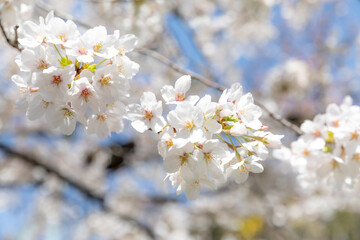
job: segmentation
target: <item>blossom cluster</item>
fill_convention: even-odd
[[[16,62],[22,72],[22,75],[13,75],[12,80],[24,94],[18,104],[26,108],[26,116],[31,120],[35,120],[45,116],[47,122],[51,128],[59,128],[63,134],[70,134],[74,131],[77,121],[83,124],[89,134],[96,134],[100,137],[107,137],[113,132],[121,132],[123,128],[123,117],[125,113],[125,106],[123,101],[129,94],[129,80],[138,72],[139,66],[125,55],[135,47],[137,40],[134,35],[127,35],[121,36],[118,30],[112,34],[108,34],[106,28],[102,26],[91,28],[81,35],[75,23],[70,20],[66,21],[54,16],[51,11],[45,19],[40,17],[39,24],[29,21],[23,23],[19,30],[19,43],[25,48],[17,58]]]
[[[201,98],[196,95],[187,95],[191,85],[191,77],[186,75],[181,77],[176,81],[175,86],[166,85],[161,90],[161,95],[166,104],[176,106],[167,115],[166,119],[162,116],[163,110],[162,101],[158,101],[154,93],[150,92],[143,93],[139,104],[129,104],[127,111],[127,118],[132,121],[133,128],[142,133],[148,129],[161,136],[158,145],[159,154],[164,158],[164,168],[168,174],[167,177],[177,189],[178,195],[184,191],[188,199],[196,199],[202,187],[206,186],[213,189],[225,183],[227,179],[231,179],[240,184],[247,180],[249,172],[258,173],[264,171],[261,163],[268,155],[268,147],[279,148],[281,144],[280,140],[283,136],[273,134],[267,131],[267,127],[263,126],[259,119],[262,113],[260,107],[254,104],[251,93],[243,94],[241,85],[237,83],[232,85],[230,89],[226,89],[222,94],[218,102],[213,102],[210,95],[206,95]]]
[[[325,114],[320,114],[315,117],[313,121],[307,120],[302,124],[301,128],[304,133],[298,140],[292,143],[290,149],[285,147],[275,151],[274,156],[282,160],[289,161],[297,175],[300,183],[305,188],[315,188],[319,183],[320,186],[351,187],[359,181],[360,153],[360,107],[352,104],[352,98],[346,97],[341,105],[331,104],[327,107]]]

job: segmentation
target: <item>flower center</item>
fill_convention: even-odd
[[[88,101],[88,98],[91,94],[91,92],[86,88],[82,90],[81,93],[81,97],[86,101]]]
[[[101,85],[111,85],[110,80],[111,80],[111,76],[107,75],[108,76],[103,76],[100,80]]]
[[[171,139],[166,140],[165,142],[167,146],[167,148],[171,148],[169,147],[173,146],[173,140]]]
[[[240,170],[241,173],[239,174],[246,173],[247,173],[252,169],[249,167],[244,163],[245,164],[241,165]]]
[[[185,95],[182,93],[178,93],[176,96],[176,101],[184,101],[185,99]]]
[[[309,156],[310,155],[310,151],[307,149],[305,149],[303,153],[305,156]]]
[[[334,169],[338,168],[339,164],[340,163],[335,160],[332,160],[331,164],[332,166],[333,171]]]
[[[101,48],[102,50],[103,45],[104,45],[102,41],[97,43],[96,43],[94,47],[93,48],[94,51],[96,52],[100,52]]]
[[[188,160],[188,156],[189,157],[188,153],[184,153],[181,157],[180,155],[181,166],[185,164]]]
[[[38,68],[41,69],[41,70],[46,69],[49,67],[48,63],[42,59],[40,60],[39,61]]]
[[[64,112],[64,116],[67,117],[72,117],[74,115],[68,108],[64,108],[62,109]]]
[[[42,100],[42,102],[43,108],[47,108],[49,105],[51,103],[44,100]]]
[[[351,135],[351,140],[357,140],[359,136],[358,132],[352,132]]]
[[[212,154],[208,153],[204,153],[204,157],[207,163],[209,163],[215,159],[215,158]]]
[[[331,124],[335,127],[339,127],[339,121],[335,121]]]
[[[187,129],[188,130],[193,128],[194,126],[193,122],[190,121],[186,121],[185,125],[185,129]]]
[[[66,34],[62,32],[59,36],[58,34],[58,36],[61,41],[66,42],[67,41],[66,36]]]
[[[97,115],[97,120],[104,121],[108,118],[107,117],[105,114],[100,114],[102,115]]]
[[[118,65],[118,70],[120,73],[124,73],[124,67],[122,65]]]
[[[82,55],[86,55],[87,53],[86,49],[84,47],[80,47],[78,51],[78,53]]]
[[[58,86],[62,81],[62,80],[61,76],[53,76],[53,79],[51,83]]]
[[[150,119],[153,118],[153,114],[152,111],[145,110],[144,118],[146,119]]]

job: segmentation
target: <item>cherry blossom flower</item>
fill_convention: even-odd
[[[188,75],[187,75],[180,77],[175,83],[175,87],[168,85],[164,86],[161,90],[161,92],[162,96],[166,103],[170,104],[174,104],[184,102],[189,102],[194,104],[199,100],[199,96],[186,96],[186,94],[190,88],[191,84],[191,77]]]
[[[144,92],[140,100],[141,104],[129,104],[127,118],[133,122],[131,123],[135,130],[142,133],[149,129],[153,130],[154,132],[158,132],[162,130],[166,123],[162,115],[162,102],[156,100],[155,94],[151,92]]]

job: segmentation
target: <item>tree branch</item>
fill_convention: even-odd
[[[23,50],[22,49],[19,44],[18,41],[18,30],[19,26],[17,24],[14,28],[14,34],[15,32],[14,40],[11,40],[7,34],[5,29],[0,18],[0,28],[2,33],[5,38],[7,43],[11,46],[19,51]]]
[[[7,154],[15,156],[30,164],[41,167],[46,171],[55,175],[60,179],[65,182],[77,189],[85,195],[91,199],[95,200],[100,203],[101,209],[108,213],[117,215],[120,219],[128,222],[132,222],[135,225],[141,229],[152,239],[156,239],[154,233],[150,227],[143,223],[129,216],[125,216],[117,214],[107,205],[105,199],[105,195],[99,192],[92,189],[83,183],[78,181],[70,176],[62,172],[55,167],[45,162],[30,156],[25,153],[21,152],[10,147],[4,144],[0,143],[0,149]]]

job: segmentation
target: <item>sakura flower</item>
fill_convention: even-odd
[[[19,31],[20,36],[18,40],[21,45],[25,47],[34,48],[41,45],[45,40],[47,36],[46,29],[46,25],[50,20],[54,18],[54,14],[52,10],[46,17],[45,20],[41,17],[39,17],[39,25],[31,21],[27,21],[22,24],[21,25]]]
[[[201,110],[197,107],[189,103],[185,103],[177,105],[176,109],[170,112],[167,117],[168,119],[169,124],[175,128],[179,135],[183,136],[184,138],[189,137],[193,134],[199,134],[195,132],[198,132],[199,130],[202,132],[201,128],[203,124],[204,120]]]
[[[211,102],[211,96],[209,95],[205,95],[204,97],[200,99],[197,105],[201,110],[203,114],[204,118],[204,127],[209,131],[212,133],[220,133],[222,128],[221,124],[218,123],[214,118],[216,115],[217,108],[217,104],[215,102]]]
[[[17,100],[16,104],[18,108],[25,111],[28,106],[28,103],[30,99],[31,93],[34,92],[38,91],[38,88],[31,88],[28,81],[24,78],[18,75],[13,75],[11,78],[12,82],[16,84],[16,85],[19,89],[21,94],[21,97],[17,99]]]
[[[233,179],[236,183],[240,184],[246,181],[249,175],[249,172],[255,173],[259,173],[263,172],[264,169],[262,165],[258,163],[261,159],[255,156],[250,156],[243,159],[241,159],[237,156],[234,154],[233,160],[229,163],[230,166],[226,169],[226,173],[228,177]]]
[[[188,200],[193,200],[197,199],[200,193],[201,189],[205,186],[209,187],[209,188],[214,190],[216,188],[216,184],[205,175],[203,175],[195,180],[188,182],[184,181],[181,185],[181,187],[177,193],[180,194],[184,189],[185,193],[185,194]]]
[[[74,132],[76,125],[77,120],[78,120],[84,124],[85,124],[85,119],[80,115],[73,109],[67,104],[63,105],[59,105],[52,113],[50,117],[49,115],[49,121],[52,127],[57,128],[59,128],[61,132],[62,133],[66,135],[70,135]]]
[[[242,86],[238,83],[234,83],[230,88],[231,89],[225,89],[219,99],[219,103],[221,104],[225,104],[229,102],[234,104],[238,102],[242,96],[243,94]]]
[[[86,129],[88,134],[95,134],[99,137],[102,138],[110,136],[112,131],[113,132],[119,133],[124,129],[123,116],[126,114],[125,105],[120,102],[115,103],[107,106],[107,108],[105,112],[101,114],[94,114],[88,119]]]
[[[191,77],[188,75],[187,75],[180,77],[175,83],[175,87],[168,85],[164,86],[161,90],[161,93],[163,98],[167,104],[176,104],[182,102],[189,102],[193,104],[194,104],[199,100],[199,96],[186,96],[186,94],[190,88],[191,84]]]
[[[258,118],[260,118],[262,113],[260,107],[254,104],[254,101],[252,96],[249,92],[241,97],[236,105],[237,116],[245,123],[250,127],[254,129],[259,129],[262,125]]]
[[[58,62],[55,53],[47,47],[43,46],[38,46],[38,47],[31,49],[24,49],[21,53],[21,54],[16,57],[15,61],[19,67],[21,71],[30,72],[41,72],[46,69],[47,69],[52,66],[58,66]]]
[[[321,165],[317,170],[317,175],[321,178],[325,178],[330,179],[328,178],[333,177],[337,186],[341,186],[343,183],[347,175],[346,170],[346,165],[343,159],[342,159],[338,157],[333,157],[331,158],[327,158]]]
[[[129,90],[130,87],[128,83],[127,79],[121,78],[119,74],[115,65],[108,65],[96,71],[94,77],[93,76],[94,81],[93,83],[94,87],[99,95],[103,98],[106,104],[111,104],[121,96],[125,96]]]
[[[184,167],[182,172],[182,176],[184,179],[184,176],[188,176],[190,174],[186,174],[186,173],[191,172],[191,167],[189,166],[194,166],[196,163],[196,161],[191,155],[194,150],[194,146],[193,143],[189,142],[180,148],[174,148],[170,151],[164,159],[164,166],[165,170],[169,173],[173,173],[179,170],[180,167]],[[183,173],[185,169],[185,175],[183,175],[183,174]]]
[[[132,124],[133,128],[139,132],[144,132],[149,129],[151,129],[155,132],[162,130],[166,123],[164,119],[161,115],[162,115],[162,102],[156,100],[154,93],[150,92],[144,92],[140,100],[140,104],[130,104],[128,107],[128,111],[127,115],[128,119],[132,121],[131,126]]]
[[[113,58],[113,64],[116,65],[121,78],[129,79],[133,77],[139,70],[139,64],[136,63],[132,61],[126,56],[117,56]]]
[[[75,23],[73,21],[69,20],[65,22],[65,21],[59,18],[55,17],[55,18],[50,19],[47,25],[46,26],[46,33],[47,31],[46,41],[50,43],[62,45],[66,47],[70,47],[80,36],[80,34]]]
[[[29,103],[29,107],[27,110],[26,116],[31,120],[35,120],[38,119],[44,115],[45,115],[47,119],[52,113],[52,112],[56,106],[54,103],[46,101],[38,94],[34,94],[36,95],[31,96]]]
[[[305,133],[308,138],[316,138],[320,137],[327,136],[327,131],[328,130],[324,129],[325,120],[321,115],[320,117],[319,115],[314,118],[314,121],[306,120],[305,121],[301,126],[301,130]]]
[[[247,129],[245,124],[241,122],[235,122],[232,126],[230,130],[230,134],[234,136],[241,136],[247,134]]]
[[[94,112],[99,113],[105,108],[105,105],[101,100],[97,94],[94,88],[90,83],[88,79],[83,77],[73,82],[73,86],[70,88],[68,92],[74,109],[80,114],[85,114],[86,110],[86,106],[89,105],[89,106]]]
[[[281,147],[281,139],[285,136],[283,135],[275,135],[269,132],[259,131],[258,131],[254,133],[254,136],[259,137],[261,142],[262,142],[267,146],[271,148],[277,149]]]
[[[174,137],[175,134],[173,130],[174,129],[168,128],[162,133],[160,141],[158,143],[158,150],[160,155],[164,158],[171,149],[175,147],[174,144],[174,143],[176,140]]]
[[[33,83],[39,87],[39,92],[42,97],[47,101],[51,102],[52,101],[59,100],[61,101],[66,94],[69,87],[75,75],[75,71],[73,65],[67,65],[64,69],[51,67],[51,68],[45,70],[41,73],[35,73],[33,76]]]
[[[138,42],[138,40],[135,35],[131,34],[128,34],[120,37],[120,32],[115,30],[114,35],[117,39],[114,46],[119,52],[119,54],[125,54],[133,50],[137,44]]]
[[[93,55],[94,53],[92,46],[83,39],[83,37],[81,37],[81,38],[74,42],[68,44],[68,48],[66,48],[66,53],[67,55],[75,57],[78,62],[85,63],[90,63],[94,61]]]
[[[83,34],[82,38],[85,43],[86,41],[86,45],[90,46],[92,48],[94,55],[104,58],[108,59],[113,57],[117,55],[118,51],[114,46],[116,39],[117,41],[116,36],[107,35],[107,31],[105,27],[101,26],[97,26],[88,30]]]
[[[208,172],[210,176],[224,183],[225,179],[223,163],[228,162],[231,155],[229,151],[227,146],[223,143],[222,143],[215,139],[211,139],[206,141],[200,145],[200,149],[196,153],[196,158],[205,163],[204,167],[206,168],[206,172]]]

